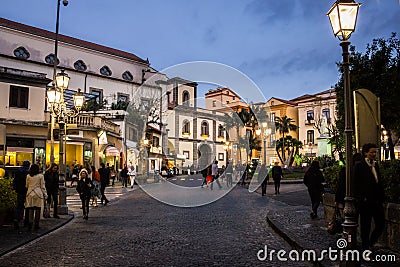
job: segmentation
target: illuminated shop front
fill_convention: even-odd
[[[64,161],[66,165],[71,166],[77,164],[81,165],[85,165],[86,161],[90,165],[92,165],[93,158],[92,153],[92,143],[88,142],[67,140],[65,147],[65,161]],[[54,158],[55,163],[59,164],[59,143],[57,140],[54,144]],[[46,162],[49,163],[50,161],[50,153],[51,145],[49,140],[46,149]]]
[[[28,161],[38,164],[42,168],[44,167],[45,149],[45,140],[43,140],[32,138],[10,137],[6,137],[6,145],[5,156],[0,160],[7,166],[22,166],[23,161]]]

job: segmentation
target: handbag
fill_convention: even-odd
[[[335,208],[335,213],[331,221],[328,223],[327,228],[327,232],[332,235],[339,233],[340,233],[343,231],[343,227],[342,226],[343,220],[340,214],[338,207]]]
[[[46,200],[44,200],[44,204],[43,215],[44,218],[50,218],[50,210],[47,204]]]

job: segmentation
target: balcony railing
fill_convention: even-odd
[[[120,126],[110,121],[100,117],[95,117],[92,115],[83,115],[85,114],[74,117],[66,117],[64,121],[68,124],[74,124],[79,128],[90,128],[101,129],[117,134],[121,134]],[[50,114],[46,112],[46,120],[50,122]]]

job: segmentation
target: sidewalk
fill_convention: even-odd
[[[324,214],[323,209],[320,205],[319,212],[319,218],[314,220],[310,219],[310,207],[301,205],[297,206],[293,206],[287,205],[287,208],[282,208],[275,210],[269,210],[267,217],[268,224],[282,237],[298,251],[313,250],[317,252],[317,258],[321,250],[332,248],[333,249],[338,249],[336,242],[342,236],[338,235],[330,235],[326,230],[326,223],[324,219]],[[400,253],[383,248],[377,248],[376,255],[396,255],[396,262],[363,262],[361,266],[382,266],[389,267],[400,266]],[[312,262],[317,266],[339,266],[339,261],[330,261],[327,255],[322,261],[318,261]]]
[[[67,195],[68,215],[60,215],[60,219],[50,218],[41,218],[40,223],[40,229],[36,231],[28,231],[27,228],[21,228],[18,230],[14,230],[13,224],[0,226],[0,257],[22,246],[31,242],[36,239],[46,235],[56,230],[69,222],[73,219],[82,215],[81,207],[81,203],[75,187],[71,188],[67,187]],[[122,188],[119,182],[119,184],[112,187],[107,187],[105,193],[111,204],[120,196],[132,190],[138,190],[136,185],[134,189],[128,188]],[[99,200],[99,209],[101,205]]]

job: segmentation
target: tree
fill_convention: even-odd
[[[288,142],[285,141],[285,134],[289,133],[291,131],[297,130],[298,126],[294,124],[294,120],[293,119],[286,116],[281,117],[283,118],[277,117],[276,116],[275,126],[278,131],[282,134],[282,140],[279,146],[277,141],[276,149],[279,156],[279,148],[281,151],[281,153],[279,157],[283,165],[286,161],[286,156],[285,149],[288,145]]]
[[[398,109],[398,99],[400,99],[400,42],[395,33],[392,33],[392,36],[386,40],[382,38],[374,39],[371,44],[367,44],[365,53],[357,52],[354,46],[350,46],[350,68],[351,72],[350,79],[350,84],[351,90],[356,90],[362,88],[368,89],[380,98],[381,106],[381,123],[391,136],[388,141],[391,159],[394,159],[394,145],[392,140],[397,141],[400,131],[400,113]],[[338,120],[337,125],[339,132],[343,132],[344,128],[344,101],[343,74],[335,86],[337,94],[337,102]],[[338,63],[338,67],[341,74],[343,73],[342,65]]]

